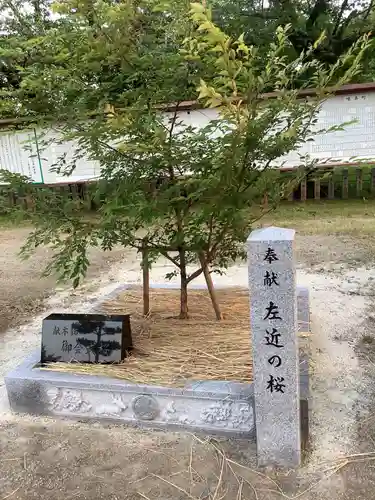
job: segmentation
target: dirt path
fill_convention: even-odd
[[[41,248],[29,259],[24,261],[19,258],[18,253],[29,232],[27,228],[20,229],[0,229],[0,308],[1,312],[0,319],[0,334],[11,326],[16,326],[31,318],[44,307],[44,302],[54,291],[56,287],[56,280],[54,276],[46,278],[40,276],[52,255],[51,249]],[[90,254],[92,262],[86,281],[95,280],[96,276],[109,270],[113,264],[128,257],[129,253],[121,249],[110,252],[103,252],[97,249],[93,249]],[[132,256],[130,264],[134,260]]]
[[[304,237],[298,239],[299,266],[297,283],[310,287],[313,315],[311,397],[311,450],[304,466],[297,472],[288,474],[265,471],[270,477],[260,476],[254,469],[254,446],[246,442],[221,440],[208,443],[187,433],[147,432],[113,425],[107,426],[12,415],[8,410],[4,387],[0,387],[0,499],[23,500],[34,498],[53,500],[148,499],[178,499],[275,500],[283,497],[313,500],[372,500],[375,472],[368,460],[359,462],[347,463],[338,457],[375,450],[375,419],[371,419],[373,391],[368,379],[375,370],[375,348],[370,340],[375,334],[375,309],[372,305],[375,273],[366,262],[364,249],[353,239],[326,236],[313,239]],[[71,310],[88,311],[120,283],[139,281],[138,261],[134,254],[119,255],[111,265],[98,253],[97,262],[84,286],[73,294],[69,289],[59,290],[44,301],[44,311],[26,325],[16,325],[0,337],[0,386],[4,374],[39,344],[41,319],[50,310]],[[37,284],[36,271],[44,258],[41,254],[31,272],[22,267],[21,274],[7,281],[8,297],[3,293],[5,308],[11,297],[22,297],[21,276],[29,276],[28,290],[36,296],[44,287],[51,292],[53,284]],[[227,276],[215,278],[218,283],[244,285],[247,280],[246,266],[237,266],[230,269]],[[169,269],[163,260],[152,269],[151,280],[160,283]],[[1,269],[10,267],[3,258]],[[225,451],[226,460],[218,450]]]
[[[41,248],[27,261],[20,260],[18,253],[29,232],[27,228],[20,229],[0,229],[0,334],[10,327],[19,325],[30,319],[45,307],[45,300],[53,294],[56,288],[55,277],[42,278],[41,274],[52,255],[51,249]],[[297,250],[298,262],[308,269],[312,268],[323,271],[338,270],[348,265],[357,266],[361,263],[369,260],[369,249],[364,245],[358,245],[358,241],[353,238],[321,235],[317,236],[308,235],[297,239]],[[128,279],[139,281],[139,258],[134,253],[120,249],[110,252],[103,252],[97,249],[93,249],[90,254],[92,264],[89,269],[86,283],[95,282],[97,276],[110,270],[116,262],[123,262],[122,266],[133,273]],[[164,281],[164,268],[173,269],[162,259],[154,268],[155,279]],[[115,271],[111,279],[117,279],[117,272]],[[65,288],[60,286],[56,290],[60,291]]]

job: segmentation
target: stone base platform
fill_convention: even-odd
[[[255,437],[253,384],[213,381],[192,382],[182,389],[135,384],[112,378],[51,371],[38,367],[40,354],[38,350],[15,370],[6,376],[5,381],[11,408],[14,412],[89,420],[106,420],[144,427],[179,429],[251,439]],[[307,360],[302,360],[301,365],[301,398],[306,400],[308,396],[308,381]]]
[[[39,368],[40,350],[30,356],[17,368],[6,375],[5,382],[11,408],[14,412],[70,418],[77,418],[81,420],[108,421],[143,427],[178,429],[252,439],[255,437],[254,397],[252,384],[218,381],[204,381],[187,384],[183,389],[135,384],[112,378],[51,371]],[[300,331],[309,331],[309,308],[308,291],[304,289],[298,295]],[[301,420],[306,423],[306,403],[308,396],[308,360],[304,357],[300,362],[301,399],[305,402],[303,406],[305,415]]]

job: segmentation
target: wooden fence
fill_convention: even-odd
[[[302,180],[298,187],[289,197],[289,201],[301,200],[299,201],[329,199],[327,200],[342,199],[369,198],[375,198],[375,167],[366,165],[349,165],[336,167],[331,166],[327,167],[321,167]],[[291,171],[286,170],[284,175]]]
[[[92,190],[89,188],[92,187],[92,183],[82,182],[81,183],[45,185],[40,186],[47,186],[71,199],[71,200],[84,201],[85,208],[88,210],[95,210],[97,206],[92,197]],[[20,191],[5,185],[0,186],[0,212],[6,212],[9,208],[18,206],[28,210],[32,210],[34,206],[33,196],[26,191]]]

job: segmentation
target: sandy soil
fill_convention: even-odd
[[[355,238],[331,236],[299,237],[298,242],[298,283],[311,288],[313,321],[311,396],[311,449],[302,468],[292,473],[264,471],[268,478],[254,471],[254,446],[246,442],[221,440],[207,443],[187,433],[169,433],[135,430],[117,426],[106,426],[12,415],[7,406],[2,378],[9,369],[19,363],[27,353],[39,345],[41,318],[50,311],[63,310],[89,311],[121,282],[140,282],[137,256],[118,251],[110,258],[99,253],[94,254],[94,265],[83,287],[73,294],[69,288],[54,290],[52,280],[41,281],[37,275],[47,256],[41,252],[31,263],[19,264],[14,257],[25,230],[12,230],[2,234],[0,241],[0,274],[4,282],[0,296],[2,308],[11,328],[0,337],[0,499],[24,500],[34,498],[54,500],[65,499],[186,499],[248,499],[271,500],[284,497],[289,498],[344,500],[372,499],[375,476],[372,460],[375,456],[375,441],[374,394],[371,379],[375,374],[375,309],[373,303],[375,273],[368,259],[368,253]],[[227,276],[215,278],[217,283],[246,285],[247,269],[241,264],[230,269]],[[152,270],[151,278],[155,283],[163,281],[169,266],[161,260]],[[35,301],[26,312],[23,305],[25,289]],[[27,317],[33,321],[20,325]],[[50,296],[41,303],[41,297]],[[228,460],[223,460],[223,450]]]
[[[0,333],[10,327],[20,324],[44,308],[44,301],[56,289],[56,277],[41,278],[42,273],[52,255],[51,249],[41,248],[29,259],[25,261],[19,258],[18,253],[29,232],[27,228],[21,229],[0,229],[0,277],[1,281],[0,294]],[[89,270],[87,280],[92,280],[99,274],[108,271],[113,263],[126,258],[129,254],[122,249],[118,249],[113,252],[103,252],[94,248],[91,252],[92,266]]]
[[[0,275],[1,279],[0,296],[0,333],[10,327],[21,324],[46,307],[45,301],[52,293],[56,292],[55,277],[42,278],[41,274],[51,256],[51,249],[41,248],[28,260],[24,261],[19,258],[18,253],[29,231],[26,227],[22,229],[0,229]],[[357,239],[341,236],[313,236],[309,235],[297,239],[297,252],[298,262],[305,268],[311,268],[317,271],[339,271],[349,265],[355,267],[364,262],[368,261],[370,257],[369,249],[364,245],[358,245]],[[121,269],[127,272],[126,279],[138,283],[140,279],[139,268],[139,257],[135,253],[118,249],[112,252],[102,252],[94,248],[91,253],[91,263],[86,281],[91,285],[92,290],[96,285],[96,277],[101,274],[107,274],[113,264],[124,261],[119,268],[112,269],[111,279],[116,280]],[[153,277],[157,281],[164,281],[165,269],[172,269],[166,261],[161,260],[154,267]],[[58,292],[68,288],[60,286],[56,288]]]

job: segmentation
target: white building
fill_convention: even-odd
[[[323,105],[319,115],[318,128],[323,129],[354,120],[358,122],[346,127],[345,130],[317,136],[314,142],[307,142],[299,151],[289,155],[285,160],[284,167],[292,167],[299,164],[299,154],[308,154],[323,164],[347,165],[357,163],[361,160],[375,158],[375,83],[360,84],[346,85],[339,90],[336,95],[327,100]],[[74,150],[74,143],[66,143],[62,145],[54,144],[40,150],[38,146],[37,131],[32,128],[18,132],[6,130],[7,120],[1,120],[0,124],[3,128],[0,134],[0,168],[25,175],[32,179],[37,183],[53,184],[86,182],[98,178],[100,174],[100,167],[98,162],[82,159],[77,162],[77,166],[72,176],[66,177],[50,171],[51,166],[55,164],[62,153],[67,153],[67,157],[71,156]],[[193,104],[185,103],[177,118],[187,124],[197,127],[206,125],[212,120],[218,118],[218,112],[214,109],[197,109]]]

